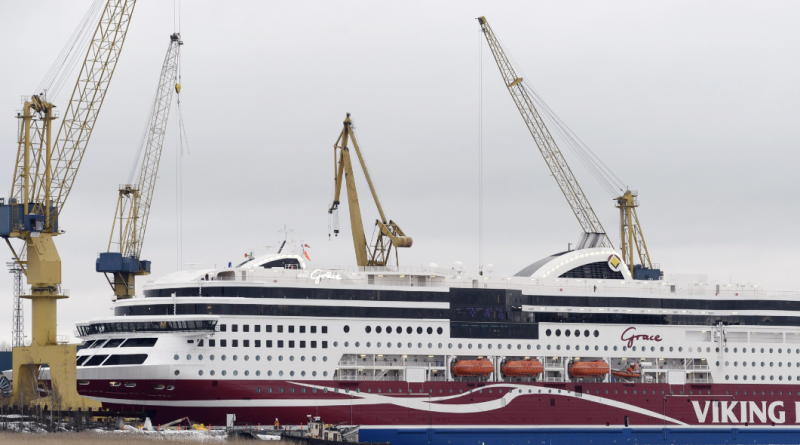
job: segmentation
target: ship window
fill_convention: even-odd
[[[295,346],[295,341],[293,340],[291,340],[287,343],[289,343],[289,348],[294,348]]]
[[[546,336],[551,336],[552,332],[550,329],[547,329],[546,332]]]
[[[214,339],[209,339],[209,347],[215,347],[216,345],[216,340]]]
[[[272,332],[272,325],[265,325],[265,332],[270,333]]]
[[[254,332],[260,332],[261,330],[261,325],[254,325]]]
[[[591,336],[590,335],[589,330],[585,330],[584,332],[584,336],[587,337]]]
[[[248,347],[250,346],[249,341],[250,340],[243,340],[243,347]]]
[[[377,331],[375,332],[379,334],[383,331],[382,330],[381,326],[378,326],[374,329]]]
[[[366,326],[365,328],[365,332],[367,333],[371,333],[372,328],[370,327],[372,326]]]
[[[277,343],[277,347],[279,348],[283,348],[284,346],[284,341],[282,340],[278,340]]]
[[[102,346],[106,341],[107,340],[98,340],[95,344],[90,347],[93,348],[98,348]]]
[[[561,330],[559,329],[558,328],[555,332],[556,336],[559,337],[561,336]]]
[[[277,332],[279,333],[283,333],[283,330],[284,326],[282,325],[277,325]]]
[[[301,341],[299,342],[300,344],[300,348],[306,348],[306,341]]]
[[[412,326],[411,328],[410,326],[406,328],[406,330],[407,334],[411,334],[413,331]]]
[[[317,333],[317,327],[315,326],[310,326],[310,333]]]
[[[306,326],[299,326],[299,333],[306,333]]]
[[[238,347],[238,340],[234,339],[232,341],[232,347]]]
[[[427,330],[427,332],[429,335],[433,333],[433,331],[432,327],[428,327]]]
[[[115,348],[117,347],[125,341],[125,339],[111,339],[103,345],[103,348]]]
[[[103,364],[103,366],[126,365],[139,365],[143,363],[146,359],[148,355],[146,354],[132,354],[130,355],[113,355],[107,360]]]
[[[349,325],[345,325],[343,329],[345,333],[349,333],[350,327],[349,329]]]
[[[98,366],[109,356],[107,355],[95,355],[84,364],[84,366]]]
[[[249,332],[249,325],[243,325],[243,332]]]
[[[96,341],[92,340],[94,341],[90,341],[84,344],[84,348],[91,348]]]
[[[254,343],[254,347],[261,347],[261,340],[255,340]]]
[[[220,347],[227,347],[227,340],[225,339],[221,339],[220,342]]]
[[[391,334],[393,330],[394,329],[390,326],[389,325],[386,329],[387,334]]]
[[[225,324],[221,324],[220,327],[219,331],[222,332],[226,332],[227,330],[227,325]]]
[[[288,327],[288,332],[290,333],[294,333],[295,331],[295,326],[291,325],[289,326]]]
[[[238,326],[237,324],[233,324],[232,327],[231,331],[234,332],[238,332]]]
[[[437,330],[437,334],[441,335],[443,333],[443,329],[440,327],[438,327]]]
[[[322,348],[328,348],[328,343],[329,342],[325,341],[320,342],[322,343]]]
[[[265,343],[266,343],[266,347],[268,348],[272,348],[273,346],[273,341],[271,340],[266,340]]]
[[[310,343],[310,347],[313,348],[317,348],[317,341],[311,341]]]
[[[326,334],[328,330],[327,326],[322,326],[322,332],[320,333]]]

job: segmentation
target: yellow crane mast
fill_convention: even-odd
[[[659,265],[652,263],[649,254],[636,210],[638,206],[638,192],[627,190],[623,195],[615,198],[615,200],[620,211],[620,230],[622,259],[630,268],[631,275],[635,277],[639,276],[643,279],[659,279],[660,276]],[[635,248],[641,268],[636,269],[635,266],[634,248]]]
[[[522,78],[518,76],[493,31],[484,17],[478,19],[487,42],[506,86],[548,167],[556,181],[585,234],[603,234],[604,239],[600,245],[614,248],[603,227],[560,150],[545,124],[528,92],[524,86]]]
[[[149,275],[151,262],[141,259],[141,252],[153,197],[172,100],[174,92],[180,94],[180,86],[177,82],[180,48],[183,44],[179,33],[170,35],[170,42],[162,67],[155,99],[150,114],[143,149],[144,154],[139,172],[138,182],[125,184],[120,187],[111,233],[106,253],[101,253],[96,261],[96,272],[105,273],[117,299],[132,298],[135,294],[135,277],[139,275]],[[114,242],[114,234],[118,234],[118,242]],[[108,278],[108,274],[112,274],[113,280]]]
[[[22,267],[31,286],[30,293],[21,297],[32,300],[32,329],[30,346],[13,348],[13,392],[20,403],[38,399],[36,380],[40,366],[49,364],[51,380],[50,403],[58,402],[60,409],[87,407],[96,403],[78,396],[76,385],[76,346],[57,341],[57,300],[69,297],[61,288],[61,261],[53,237],[63,233],[58,226],[59,218],[73,185],[123,47],[136,0],[109,0],[102,10],[70,100],[62,116],[61,126],[53,139],[53,121],[58,118],[53,104],[48,101],[45,94],[34,95],[27,99],[19,115],[20,125],[17,155],[9,203],[0,202],[0,237],[5,239],[17,261]],[[24,240],[26,258],[11,245],[9,238]]]
[[[335,189],[333,202],[329,210],[329,214],[335,214],[338,210],[342,184],[346,183],[351,226],[354,245],[358,266],[387,266],[390,258],[391,249],[395,246],[395,263],[398,263],[397,248],[403,248],[412,247],[413,239],[405,235],[398,225],[392,220],[387,220],[354,133],[354,128],[348,112],[342,130],[334,146],[334,173]],[[368,184],[379,213],[380,218],[375,222],[378,232],[375,241],[372,245],[367,245],[359,204],[348,143],[352,143]],[[338,235],[338,226],[333,232]]]

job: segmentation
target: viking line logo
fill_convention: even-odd
[[[749,401],[705,401],[701,409],[699,401],[691,401],[699,423],[706,423],[710,413],[711,415],[711,423],[755,423],[757,421],[765,425],[769,421],[778,424],[785,423],[786,418],[783,409],[784,405],[784,401],[777,401],[773,402],[768,405],[766,401],[759,402]],[[711,406],[711,413],[708,412]]]
[[[621,340],[627,341],[627,347],[632,347],[635,340],[662,342],[662,338],[658,335],[651,336],[642,334],[640,335],[631,334],[626,337],[629,331],[636,330],[636,327],[630,327],[624,331],[621,336]]]

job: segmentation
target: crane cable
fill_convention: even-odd
[[[514,59],[513,55],[506,53],[515,70],[520,73],[523,80],[520,86],[528,92],[543,117],[549,123],[548,128],[553,128],[561,140],[610,196],[614,197],[618,196],[620,191],[624,191],[626,187],[624,182],[579,138],[547,104],[528,81],[528,77]],[[507,47],[499,38],[495,36],[500,43],[502,47]]]

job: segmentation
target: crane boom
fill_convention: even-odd
[[[395,222],[386,218],[363,156],[357,142],[349,113],[348,112],[342,130],[334,146],[334,199],[328,214],[333,214],[338,211],[342,185],[346,183],[352,234],[356,256],[358,266],[387,266],[390,259],[391,247],[400,248],[411,247],[413,239],[405,234]],[[371,246],[367,244],[359,204],[350,153],[349,143],[351,141],[365,176],[380,217],[375,223],[378,229],[377,237]],[[395,260],[397,263],[397,252],[395,248]],[[338,227],[333,231],[338,235]]]
[[[556,181],[581,227],[584,233],[603,233],[605,238],[601,245],[614,248],[604,229],[563,155],[550,133],[523,83],[523,79],[517,75],[499,41],[484,17],[478,19],[487,42],[505,84],[548,167]]]
[[[100,254],[96,262],[96,271],[112,274],[114,279],[109,281],[118,298],[132,298],[135,294],[135,276],[150,274],[150,262],[140,260],[143,243],[153,197],[173,95],[181,89],[177,82],[180,48],[183,44],[179,33],[175,33],[170,36],[170,41],[162,67],[156,94],[150,114],[143,149],[144,154],[139,172],[138,184],[125,184],[120,187],[107,253]],[[115,233],[118,233],[118,252],[114,252],[113,241]]]

